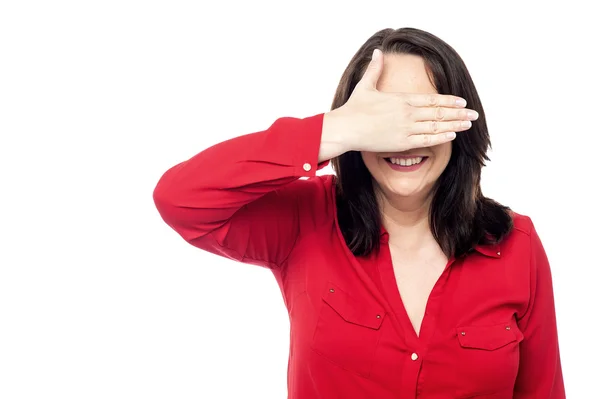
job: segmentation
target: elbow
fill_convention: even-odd
[[[153,201],[158,211],[162,214],[162,210],[167,207],[172,203],[171,198],[168,191],[162,188],[160,182],[154,189],[152,195]]]
[[[194,201],[190,197],[190,190],[184,189],[163,177],[158,183],[154,189],[152,195],[155,206],[163,221],[184,239],[187,243],[192,243],[200,237],[206,235],[207,231],[211,224],[210,212],[205,211],[196,198]]]
[[[159,180],[153,191],[152,196],[154,204],[159,213],[166,223],[170,225],[170,222],[176,212],[177,206],[177,200],[178,196],[174,189],[175,185],[171,181],[167,179],[167,174],[164,174]]]
[[[187,241],[189,242],[186,232],[188,229],[182,214],[182,208],[177,205],[177,196],[172,189],[166,187],[160,183],[155,188],[152,195],[155,206],[160,216],[164,222]]]
[[[173,214],[174,204],[173,198],[170,192],[161,187],[160,183],[154,188],[152,196],[154,204],[160,215],[167,224],[169,224],[169,219],[168,215]]]

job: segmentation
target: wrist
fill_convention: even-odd
[[[329,147],[340,155],[353,149],[351,142],[352,133],[351,126],[346,115],[345,115],[342,109],[340,108],[324,113],[321,143]]]

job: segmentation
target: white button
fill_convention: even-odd
[[[412,353],[411,358],[414,362],[415,361],[419,358],[418,357],[417,353]]]
[[[303,166],[303,169],[307,172],[311,170],[311,165],[309,163],[305,163]]]
[[[497,255],[500,256],[501,254],[501,252],[497,252]]]

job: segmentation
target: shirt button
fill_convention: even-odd
[[[412,353],[411,358],[414,362],[415,361],[419,358],[418,357],[417,353]]]
[[[309,163],[305,163],[303,166],[303,169],[307,172],[311,170],[311,165]]]

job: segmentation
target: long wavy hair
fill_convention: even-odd
[[[331,109],[336,109],[346,103],[369,63],[374,49],[378,48],[385,54],[412,54],[423,58],[431,80],[438,93],[455,95],[466,99],[469,108],[478,111],[479,117],[468,131],[459,133],[452,143],[452,153],[447,167],[434,185],[429,221],[433,235],[446,255],[458,257],[472,251],[475,246],[499,242],[511,231],[513,224],[509,208],[483,196],[480,185],[481,172],[488,158],[487,151],[491,146],[484,110],[472,79],[462,59],[454,49],[435,35],[415,28],[382,29],[366,41],[353,57],[343,74],[335,94]],[[336,196],[339,224],[346,243],[352,252],[359,257],[379,248],[382,222],[372,176],[365,165],[359,152],[350,151],[332,160],[332,165],[337,177]]]

